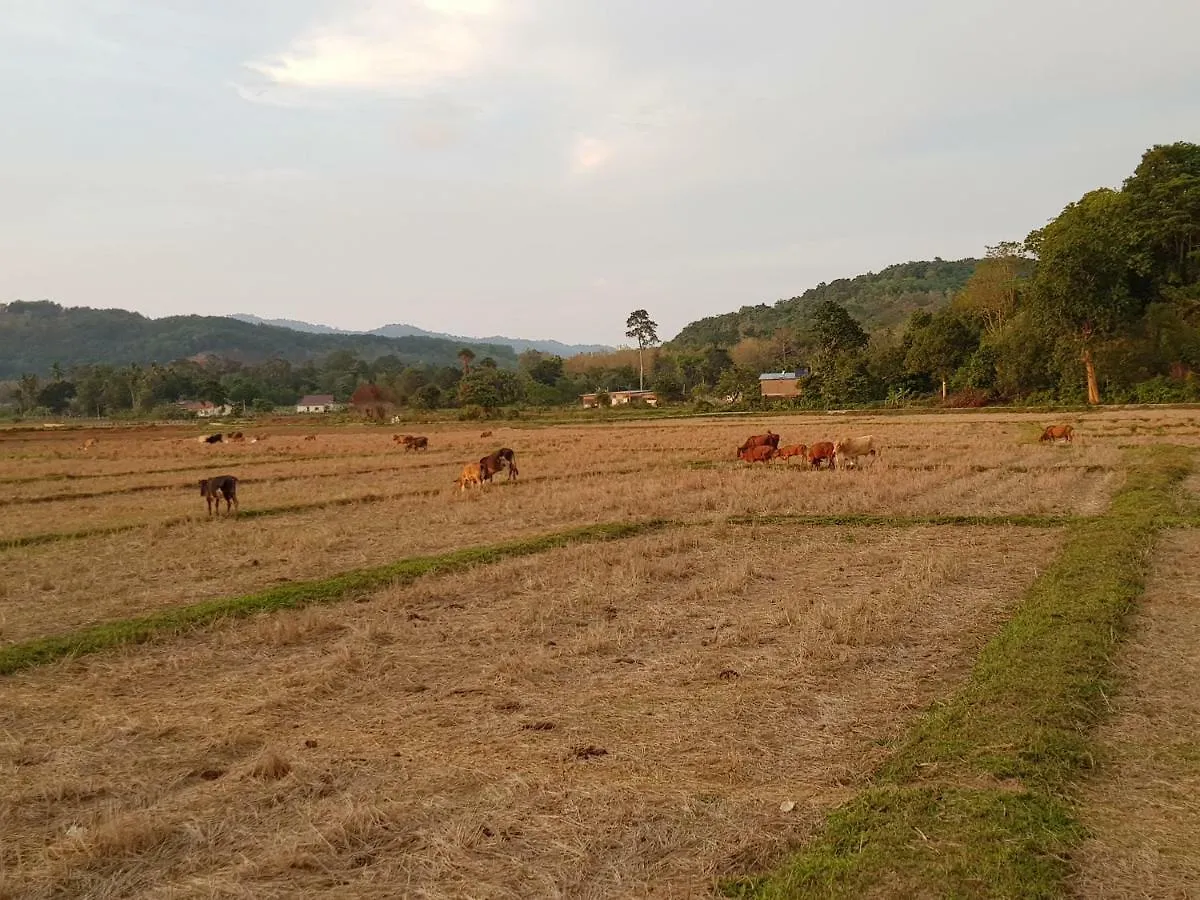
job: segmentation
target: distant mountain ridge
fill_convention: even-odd
[[[324,325],[283,318],[266,319],[252,314],[238,313],[228,317],[248,323],[269,325],[312,334],[365,334],[396,338],[403,337],[427,337],[467,344],[507,345],[518,353],[531,349],[550,354],[565,357],[586,353],[610,353],[614,348],[604,345],[580,344],[568,344],[554,340],[531,340],[503,336],[471,337],[430,331],[402,323],[389,324],[366,332],[351,331]]]
[[[418,335],[395,337],[372,334],[310,332],[216,316],[175,316],[153,319],[126,310],[67,307],[48,301],[0,303],[0,378],[14,378],[24,373],[47,374],[55,363],[65,368],[86,364],[128,365],[171,362],[179,359],[213,356],[245,363],[257,363],[276,357],[295,363],[314,361],[340,349],[370,361],[390,354],[406,365],[462,366],[457,353],[465,344],[480,358],[491,356],[501,367],[516,368],[516,353],[509,345],[459,341]]]
[[[843,306],[868,332],[901,326],[917,310],[935,311],[947,305],[972,275],[979,260],[972,258],[950,260],[936,259],[928,261],[913,261],[891,265],[879,271],[819,284],[797,296],[768,305],[744,306],[736,311],[699,319],[685,326],[670,342],[673,347],[696,349],[714,345],[729,347],[748,337],[768,337],[781,328],[805,328],[819,303],[831,300]]]

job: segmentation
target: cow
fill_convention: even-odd
[[[739,457],[746,451],[754,447],[761,446],[770,446],[773,450],[778,447],[780,436],[769,431],[765,434],[761,435],[753,435],[747,439],[745,443],[738,448],[738,453]]]
[[[407,435],[393,434],[392,439],[394,443],[401,444],[406,444],[411,441],[411,436]]]
[[[479,463],[471,463],[466,465],[463,469],[459,479],[455,481],[456,485],[460,486],[460,491],[465,492],[468,486],[473,484],[482,487],[481,467]]]
[[[1069,425],[1053,425],[1047,427],[1039,438],[1039,442],[1056,442],[1060,440],[1068,443],[1073,441],[1073,426]]]
[[[776,450],[772,447],[768,445],[760,445],[751,447],[739,452],[739,458],[743,461],[749,463],[762,462],[767,463],[774,457]]]
[[[480,436],[482,438],[488,438],[493,436],[493,432],[489,430],[487,431],[483,431]]]
[[[826,441],[821,441],[810,446],[808,450],[808,462],[810,467],[815,468],[820,468],[820,464],[825,461],[828,465],[828,468],[832,469],[836,468],[835,451],[835,446],[832,442]]]
[[[317,434],[311,434],[305,436],[303,440],[306,441],[317,441]]]
[[[94,438],[87,438],[82,444],[80,449],[84,451],[88,451],[92,448],[98,443],[98,439]]]
[[[858,458],[865,456],[874,457],[878,455],[878,447],[873,434],[856,438],[846,438],[836,442],[834,446],[834,455],[837,465],[843,468],[849,467],[858,468]]]
[[[239,431],[228,434],[225,439],[226,441],[231,442],[241,443],[245,441],[244,434]]]
[[[201,495],[206,499],[208,507],[208,515],[212,515],[214,502],[216,506],[216,511],[219,516],[221,498],[226,501],[227,514],[232,506],[235,511],[239,505],[236,493],[238,479],[230,475],[222,475],[210,478],[201,479],[199,483]]]
[[[224,437],[221,433],[217,433],[201,437],[199,440],[201,443],[214,444],[223,442]]]
[[[803,463],[807,461],[807,447],[803,444],[784,446],[778,449],[775,458],[784,460],[786,464],[789,459],[793,457],[799,457]]]
[[[507,467],[509,474],[509,480],[514,480],[518,473],[515,463],[515,454],[511,448],[501,448],[480,460],[480,469],[482,481],[491,481],[493,475],[498,473]]]
[[[424,436],[405,436],[402,442],[406,451],[411,450],[427,450],[428,446],[428,438]]]

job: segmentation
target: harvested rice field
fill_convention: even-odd
[[[0,897],[716,897],[731,880],[769,869],[819,832],[828,813],[859,794],[923,711],[955,693],[1077,525],[1106,515],[1141,450],[1165,443],[1200,448],[1194,414],[1184,409],[1073,414],[1074,444],[1039,444],[1046,417],[1014,412],[689,419],[548,426],[444,424],[425,426],[429,450],[406,452],[386,429],[361,426],[246,429],[246,444],[199,444],[199,427],[0,432],[0,476],[8,499],[0,530],[0,755]],[[789,445],[873,433],[881,449],[858,469],[811,471],[796,460],[750,465],[735,460],[735,446],[770,427]],[[514,448],[519,476],[463,492],[454,483],[463,465],[501,446]],[[226,472],[239,478],[240,513],[209,517],[196,482]]]

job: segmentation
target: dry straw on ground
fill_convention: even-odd
[[[8,889],[33,898],[57,892],[103,897],[152,887],[156,896],[290,896],[322,890],[336,896],[483,896],[697,896],[721,873],[759,862],[808,830],[824,809],[851,793],[907,718],[948,687],[1023,587],[1054,552],[1060,532],[1013,529],[828,529],[818,533],[712,526],[611,544],[580,546],[381,593],[369,603],[269,616],[176,643],[43,669],[7,680],[0,729],[0,795],[13,798],[3,825]]]

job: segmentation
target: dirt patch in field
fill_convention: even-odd
[[[265,616],[168,644],[143,646],[13,676],[0,683],[1,895],[113,897],[148,891],[163,897],[425,896],[551,897],[700,896],[725,872],[752,870],[811,830],[823,812],[858,789],[884,749],[918,710],[949,689],[1062,540],[1060,531],[946,528],[805,530],[703,526],[612,544],[577,546],[378,593],[368,602]]]
[[[1111,700],[1116,715],[1098,734],[1105,756],[1101,770],[1085,787],[1081,816],[1094,835],[1076,855],[1075,896],[1082,898],[1164,898],[1200,897],[1200,604],[1200,534],[1179,531],[1165,538],[1144,598],[1133,621],[1133,634],[1119,658],[1122,681],[1119,693]]]

